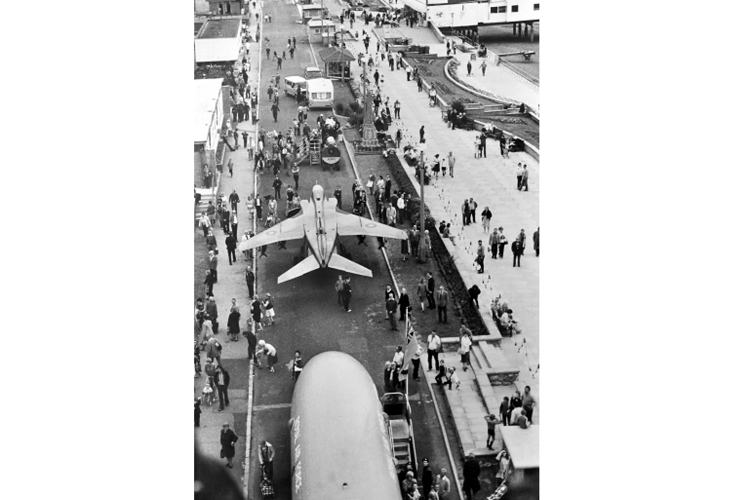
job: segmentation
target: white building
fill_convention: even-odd
[[[426,15],[426,19],[432,22],[437,28],[452,28],[473,27],[486,25],[518,23],[531,26],[533,22],[539,21],[540,0],[483,0],[479,1],[457,0],[404,0],[405,5],[416,11]]]

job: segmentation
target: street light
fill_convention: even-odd
[[[420,189],[420,234],[418,254],[418,261],[421,263],[427,262],[428,259],[423,260],[423,256],[427,254],[427,250],[425,248],[425,214],[424,191],[424,179],[425,161],[424,156],[426,145],[425,143],[419,143],[418,148],[420,152],[419,177]]]

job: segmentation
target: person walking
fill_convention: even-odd
[[[249,319],[247,323],[247,327],[242,334],[246,338],[248,343],[247,347],[247,351],[248,359],[251,359],[255,367],[260,367],[256,353],[257,340],[257,336],[252,331],[253,320]]]
[[[344,278],[343,280],[342,275],[339,275],[337,280],[335,283],[335,290],[337,294],[338,305],[342,305],[342,297],[344,282]]]
[[[484,59],[481,65],[482,75],[485,76],[485,73],[487,68],[487,64],[485,59]]]
[[[488,234],[490,227],[490,222],[492,217],[492,213],[489,208],[490,207],[486,206],[481,214],[482,218],[482,225],[484,234]]]
[[[462,485],[466,500],[472,500],[473,494],[478,492],[480,489],[479,477],[481,468],[479,463],[475,458],[475,454],[471,453],[468,456],[468,460],[464,463],[463,470],[464,481]]]
[[[278,119],[279,106],[278,105],[276,102],[274,102],[271,107],[271,111],[273,116],[274,122],[277,123]]]
[[[528,192],[528,180],[529,172],[527,169],[527,164],[523,165],[522,176],[520,187],[520,191],[524,186],[524,191]]]
[[[253,301],[251,305],[251,311],[252,317],[255,327],[257,331],[263,331],[262,318],[263,309],[260,301],[258,295],[253,295]]]
[[[406,312],[410,309],[410,300],[406,290],[403,286],[398,302],[399,306],[400,316],[399,321],[405,321]]]
[[[240,326],[239,326],[241,315],[237,307],[233,307],[228,317],[227,324],[227,331],[231,341],[238,341],[238,336],[240,333]],[[235,300],[233,298],[233,303]]]
[[[461,360],[463,367],[463,371],[467,371],[467,370],[470,365],[470,358],[469,354],[472,346],[472,339],[467,329],[462,335],[460,342],[460,346],[458,352],[461,356]]]
[[[249,298],[252,298],[254,294],[254,283],[255,277],[253,272],[251,266],[247,266],[245,273],[246,284],[247,284],[249,294]]]
[[[467,76],[471,76],[472,66],[471,62],[469,61],[468,60],[467,67]]]
[[[275,456],[274,447],[268,441],[264,440],[259,446],[259,463],[263,473],[269,480],[273,480],[273,463]]]
[[[485,250],[483,245],[482,240],[478,240],[477,255],[475,262],[477,263],[478,267],[478,273],[483,275],[484,271]]]
[[[229,406],[229,401],[228,388],[230,381],[230,375],[220,363],[216,370],[215,378],[220,404],[219,411],[224,410],[225,406]]]
[[[429,493],[432,489],[433,485],[433,473],[430,467],[428,458],[424,458],[422,463],[423,465],[422,481],[423,498],[428,500]]]
[[[218,281],[217,266],[217,257],[213,251],[209,251],[209,259],[208,266],[215,283],[219,282]]]
[[[518,165],[516,169],[517,185],[517,190],[521,190],[522,182],[523,171],[522,164],[518,162]]]
[[[450,177],[453,178],[454,176],[454,168],[456,160],[456,157],[454,157],[452,152],[450,151],[448,154],[447,161],[449,172]]]
[[[438,321],[446,324],[447,322],[448,292],[444,289],[444,285],[440,286],[437,294],[438,316]]]
[[[523,395],[522,400],[522,407],[524,408],[526,417],[531,425],[533,424],[533,415],[534,409],[537,405],[537,401],[531,393],[531,389],[530,386],[525,386]]]
[[[428,358],[428,371],[432,371],[433,367],[432,361],[435,361],[438,370],[439,364],[439,360],[438,356],[443,347],[441,337],[437,336],[436,330],[432,330],[427,339],[428,344],[427,348]]]
[[[232,233],[231,233],[226,236],[225,242],[229,261],[230,266],[234,262],[236,262],[236,256],[235,252],[237,244],[236,240]]]
[[[435,282],[431,272],[426,272],[427,280],[427,297],[429,306],[429,309],[436,309],[436,304],[434,298]]]
[[[226,467],[233,468],[233,460],[235,453],[235,443],[238,439],[238,437],[230,427],[229,423],[225,422],[220,435],[220,440],[221,448],[220,457],[225,458],[227,462]]]
[[[415,353],[412,357],[411,360],[413,367],[413,380],[418,381],[420,380],[419,372],[420,364],[420,357],[424,352],[422,347],[419,344]]]
[[[396,331],[398,330],[397,325],[396,319],[395,317],[397,309],[397,302],[394,297],[394,293],[390,293],[389,297],[386,302],[386,307],[387,313],[391,328],[391,330]]]
[[[343,285],[342,296],[342,304],[346,312],[351,312],[350,306],[350,302],[352,295],[352,289],[350,283],[350,277],[347,277],[344,281]]]
[[[425,302],[427,294],[427,286],[423,277],[421,277],[418,285],[417,292],[418,299],[420,303],[422,313],[425,312]]]
[[[539,226],[535,232],[534,232],[533,236],[534,248],[536,256],[537,257],[539,256],[540,248],[540,230]]]
[[[492,259],[497,259],[498,249],[500,241],[500,237],[497,229],[495,227],[489,238],[489,244],[491,249]]]
[[[266,319],[267,317],[267,326],[274,325],[275,321],[275,314],[273,302],[271,294],[267,292],[266,297],[262,302],[263,307],[264,305],[265,314]]]
[[[513,267],[521,267],[521,257],[522,253],[521,244],[518,238],[512,243],[513,261]]]
[[[523,256],[526,248],[526,235],[524,229],[521,229],[521,230],[518,236],[518,240],[520,241],[521,245],[521,252]]]

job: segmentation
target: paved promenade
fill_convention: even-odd
[[[539,226],[539,163],[526,153],[511,153],[508,159],[501,157],[497,141],[487,141],[487,159],[474,159],[473,142],[478,133],[451,129],[443,122],[439,108],[429,108],[427,93],[418,93],[415,81],[408,82],[404,70],[390,71],[386,63],[377,68],[383,76],[381,95],[392,103],[399,98],[402,107],[401,116],[388,131],[394,136],[398,127],[403,130],[404,143],[417,143],[419,128],[425,126],[427,159],[438,153],[444,159],[450,150],[457,159],[454,178],[447,176],[437,180],[425,189],[425,199],[435,219],[451,222],[457,236],[456,246],[444,239],[468,288],[476,283],[482,291],[479,301],[481,313],[490,331],[497,334],[490,310],[491,300],[499,295],[508,302],[524,334],[512,338],[504,338],[498,344],[500,348],[489,345],[481,351],[479,344],[473,348],[473,370],[466,372],[459,371],[462,389],[447,395],[464,454],[485,446],[485,422],[483,418],[487,411],[498,413],[498,404],[504,395],[511,395],[515,386],[492,386],[483,371],[496,364],[515,365],[521,370],[516,386],[521,391],[525,385],[530,385],[534,395],[538,398],[539,274],[539,260],[533,251],[532,234]],[[527,235],[527,250],[522,258],[522,267],[513,269],[511,251],[508,245],[503,259],[492,260],[487,250],[485,275],[478,274],[473,266],[477,241],[482,240],[487,249],[489,235],[483,233],[479,214],[487,205],[492,212],[491,227],[503,227],[510,244],[523,228]],[[460,211],[463,201],[472,197],[478,204],[477,223],[462,228]],[[527,164],[530,175],[528,192],[517,191],[515,168],[518,162]],[[366,51],[362,40],[347,42],[348,49],[355,54]],[[458,353],[446,353],[447,364],[460,367]],[[374,40],[373,26],[366,27],[361,20],[356,20],[354,27],[360,31],[365,28]],[[537,406],[534,419],[537,425],[540,421],[540,406]],[[336,4],[332,2],[332,13],[340,12]],[[375,43],[370,43],[370,53],[374,55]],[[415,187],[419,190],[418,182],[412,177]],[[362,70],[354,66],[357,75]]]
[[[511,100],[524,103],[532,107],[535,112],[538,108],[539,102],[539,87],[504,65],[497,66],[493,57],[486,58],[487,69],[484,77],[481,67],[483,59],[479,58],[471,62],[471,54],[458,51],[454,57],[460,62],[456,72],[459,82],[497,97],[503,100]],[[470,77],[467,73],[467,62],[473,64]]]

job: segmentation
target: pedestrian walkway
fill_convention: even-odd
[[[502,100],[507,101],[511,100],[524,103],[528,106],[532,107],[533,111],[538,110],[539,100],[539,87],[504,65],[497,65],[493,57],[482,59],[471,60],[471,53],[464,53],[458,50],[454,57],[459,63],[456,74],[456,78],[460,83]],[[481,66],[485,59],[487,66],[484,76]],[[467,66],[469,61],[471,65],[471,72],[468,77]]]
[[[477,284],[482,292],[479,301],[481,314],[498,347],[487,346],[488,356],[479,352],[479,347],[473,347],[473,370],[466,372],[458,371],[463,388],[457,393],[447,394],[453,419],[459,433],[464,454],[485,447],[486,424],[483,418],[489,412],[497,414],[501,397],[530,384],[533,395],[538,396],[539,262],[533,251],[532,235],[539,226],[539,163],[527,153],[510,153],[508,158],[502,158],[497,142],[488,140],[486,158],[475,159],[473,143],[479,132],[450,129],[442,119],[439,108],[429,108],[427,92],[418,93],[415,81],[407,81],[405,70],[390,71],[388,65],[382,64],[379,69],[384,82],[380,89],[382,97],[392,103],[398,99],[402,106],[401,119],[394,122],[389,131],[393,136],[399,127],[403,132],[403,144],[417,144],[419,127],[425,126],[427,160],[438,153],[442,159],[451,151],[456,158],[454,178],[448,176],[435,179],[425,190],[425,201],[437,223],[444,220],[451,223],[456,240],[454,245],[448,240],[444,240],[467,287]],[[492,212],[491,227],[503,227],[510,244],[524,228],[527,238],[527,250],[521,260],[521,267],[511,267],[511,251],[508,245],[503,259],[492,260],[487,249],[485,274],[478,274],[473,265],[478,239],[488,248],[489,234],[483,234],[480,214],[487,205]],[[508,303],[524,333],[513,338],[500,338],[491,313],[491,300],[499,296]],[[519,379],[511,386],[493,386],[486,370],[490,363],[504,362],[520,369]],[[472,197],[478,204],[476,223],[463,227],[461,213],[463,201]],[[529,171],[529,191],[517,191],[515,169],[518,163],[526,163]],[[364,44],[360,40],[348,42],[348,48],[352,53],[366,52]],[[447,352],[445,356],[448,365],[460,368],[458,353]],[[354,28],[360,31],[366,29],[373,38],[372,25],[366,28],[362,20],[357,19]],[[416,189],[421,190],[411,168],[405,167]],[[540,420],[540,407],[536,407],[536,425]],[[353,67],[355,75],[363,71],[362,67]],[[369,53],[374,54],[375,44],[371,43]],[[479,357],[490,358],[481,364]]]
[[[230,265],[225,243],[226,236],[217,222],[214,228],[218,249],[218,280],[213,289],[218,311],[219,333],[216,337],[223,347],[221,357],[222,366],[231,374],[228,392],[230,404],[221,412],[217,401],[211,406],[202,405],[201,424],[196,430],[196,442],[201,452],[206,456],[219,461],[219,438],[223,423],[228,423],[240,439],[235,444],[234,468],[229,471],[242,491],[244,484],[244,462],[246,446],[249,380],[249,361],[247,357],[247,341],[241,336],[238,342],[231,342],[226,327],[232,298],[236,298],[241,314],[240,325],[243,330],[251,307],[243,271],[250,262],[245,262],[242,252],[236,251],[237,261]],[[239,141],[240,147],[233,151],[226,147],[223,161],[224,165],[217,191],[227,197],[235,189],[241,200],[238,206],[238,240],[242,237],[243,232],[252,228],[252,221],[244,200],[253,192],[253,172],[240,136]],[[251,43],[249,62],[251,66],[250,83],[255,86],[259,68],[258,43]],[[194,398],[200,397],[207,377],[202,369],[207,361],[204,351],[201,356],[202,374],[194,380]],[[256,33],[255,10],[251,14],[250,33]],[[231,177],[227,165],[231,159],[234,165],[234,171]],[[250,122],[243,122],[247,131]],[[226,115],[228,120],[232,120],[232,115]]]

